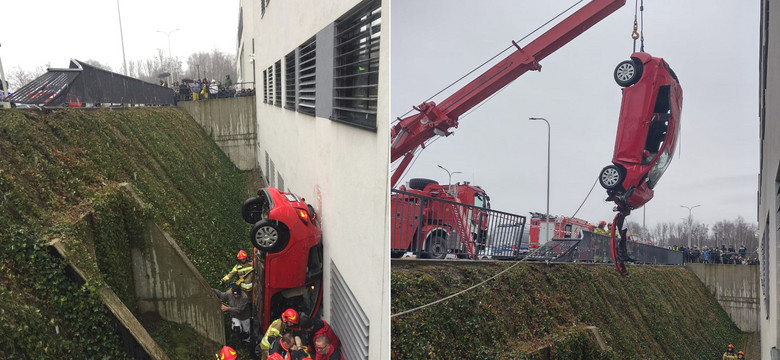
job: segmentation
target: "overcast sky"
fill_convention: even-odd
[[[67,67],[71,58],[84,61],[92,59],[108,65],[116,72],[122,72],[122,44],[116,0],[75,0],[71,1],[39,0],[3,1],[0,37],[0,57],[6,75],[18,66],[29,72],[48,63],[55,68]],[[156,31],[170,32],[175,29],[181,29],[170,34],[170,45],[172,54],[186,64],[187,57],[194,52],[209,52],[216,49],[229,54],[236,53],[239,0],[206,1],[202,0],[174,1],[170,0],[119,0],[126,57],[127,61],[153,58],[161,48],[168,55],[168,35]]]
[[[627,1],[626,5],[541,62],[542,72],[528,72],[462,120],[454,136],[442,138],[421,153],[402,183],[419,176],[447,183],[447,174],[436,165],[463,173],[453,175],[453,182],[466,180],[483,187],[491,197],[492,208],[527,215],[529,211],[545,212],[547,127],[543,122],[529,121],[529,117],[545,117],[551,122],[552,132],[550,214],[572,216],[587,195],[602,168],[611,163],[622,91],[613,78],[614,67],[632,54],[631,32],[634,19],[634,1]],[[702,205],[692,211],[694,219],[711,226],[717,221],[743,216],[748,222],[756,222],[757,177],[759,160],[758,107],[759,1],[708,1],[646,0],[644,18],[645,51],[667,61],[679,77],[684,94],[679,151],[655,189],[655,197],[646,206],[646,226],[668,221],[678,222],[689,214],[682,206]],[[392,118],[398,117],[492,56],[571,5],[575,0],[516,0],[475,2],[460,0],[392,0]],[[592,222],[611,220],[613,203],[604,202],[606,191],[598,183],[577,216]],[[642,223],[643,209],[638,209],[627,220]],[[453,94],[457,86],[443,94]],[[526,45],[535,35],[519,45]]]

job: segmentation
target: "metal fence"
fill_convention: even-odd
[[[606,235],[596,234],[585,230],[581,239],[553,239],[525,257],[527,261],[586,262],[611,262],[610,237]],[[683,256],[682,252],[643,243],[628,241],[626,245],[629,257],[635,260],[633,263],[648,264],[683,265]]]
[[[518,259],[524,250],[528,249],[528,238],[525,232],[526,217],[424,195],[418,193],[393,189],[391,199],[391,252],[394,257],[399,257],[409,252],[421,258],[444,258],[448,257],[469,258],[488,257],[498,259]]]
[[[172,105],[175,100],[174,92],[170,89],[119,74],[104,70],[72,59],[68,69],[50,69],[44,74],[15,91],[10,101],[16,104],[30,104],[51,107],[68,106],[72,107],[128,105]]]

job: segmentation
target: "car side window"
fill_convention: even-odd
[[[654,112],[650,120],[645,147],[643,153],[642,164],[648,164],[657,156],[666,137],[669,124],[669,119],[671,115],[670,90],[670,85],[659,87],[654,108]]]

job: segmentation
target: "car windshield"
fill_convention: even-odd
[[[486,207],[486,202],[483,194],[481,193],[476,193],[475,196],[474,202],[474,206],[484,208],[489,208],[489,204],[488,203]]]
[[[658,159],[654,166],[651,168],[648,174],[648,188],[653,189],[657,182],[661,177],[670,163],[671,158],[667,148],[658,156]]]

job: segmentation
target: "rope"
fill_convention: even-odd
[[[391,318],[404,315],[412,312],[417,311],[450,299],[460,295],[476,288],[494,279],[513,268],[524,261],[521,260],[514,263],[514,264],[491,277],[479,283],[468,288],[455,293],[443,298],[424,305],[391,315]]]
[[[584,204],[589,197],[595,186],[598,181],[599,177],[597,177],[592,186],[590,190],[578,208],[575,212],[571,217],[572,218],[576,217],[577,214]]]

